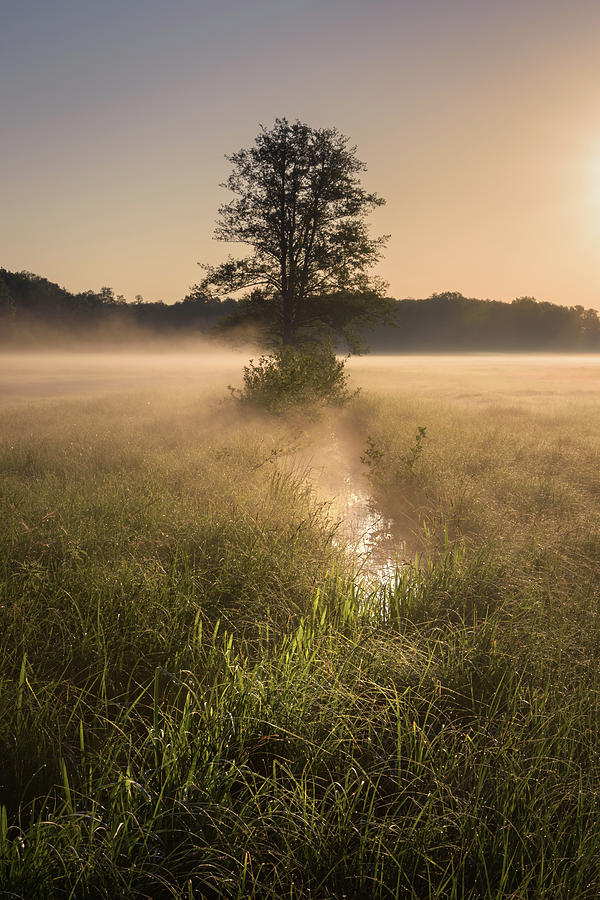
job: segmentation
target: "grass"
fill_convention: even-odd
[[[231,409],[183,388],[4,404],[1,448],[3,525],[0,549],[0,893],[6,897],[259,898],[594,898],[600,893],[599,779],[598,564],[596,389],[592,372],[585,393],[570,371],[554,372],[553,393],[542,405],[537,398],[542,376],[527,363],[509,379],[490,363],[475,377],[467,362],[442,381],[433,362],[408,362],[392,387],[380,385],[375,368],[360,378],[364,390],[351,408],[330,421],[359,458],[370,435],[377,465],[368,467],[373,495],[419,547],[419,561],[387,584],[355,577],[328,509],[293,466],[278,464],[298,442],[297,422],[239,418]],[[419,453],[413,453],[418,426],[427,427]]]

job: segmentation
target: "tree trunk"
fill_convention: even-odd
[[[289,290],[282,293],[282,342],[284,346],[293,346],[296,341],[295,329],[294,302]]]

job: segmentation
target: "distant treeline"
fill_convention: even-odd
[[[565,306],[539,301],[531,297],[519,297],[509,303],[465,297],[458,292],[446,292],[433,295],[426,299],[406,299],[396,301],[395,321],[398,327],[380,326],[369,335],[369,344],[379,352],[450,351],[600,351],[600,321],[596,309],[584,309],[582,305]]]
[[[50,335],[70,332],[84,338],[86,333],[96,336],[99,331],[107,334],[107,325],[111,334],[117,336],[119,325],[128,336],[133,328],[141,328],[160,333],[186,331],[208,333],[227,316],[235,313],[238,304],[233,300],[220,301],[191,295],[176,303],[146,302],[139,296],[131,303],[108,287],[103,287],[99,292],[89,291],[74,294],[40,276],[27,272],[11,272],[0,268],[0,316],[8,326],[5,332],[24,336],[24,327],[29,326],[39,333],[39,326],[45,327]]]
[[[597,311],[577,305],[566,307],[526,297],[518,297],[510,303],[465,297],[458,292],[445,292],[423,299],[390,300],[388,320],[370,331],[365,337],[372,352],[489,351],[600,351],[600,321]],[[115,341],[138,331],[159,336],[232,335],[243,324],[253,324],[243,312],[249,306],[232,299],[220,300],[203,296],[194,291],[177,303],[145,302],[140,296],[130,303],[109,288],[74,294],[42,277],[26,272],[14,273],[0,268],[0,340],[3,346],[27,343],[27,335],[47,336],[48,341],[63,333],[73,334],[82,340],[103,334],[106,340]]]

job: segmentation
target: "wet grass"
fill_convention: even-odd
[[[415,531],[423,549],[418,563],[384,586],[355,579],[338,545],[335,525],[304,479],[277,463],[298,440],[296,424],[234,419],[228,410],[183,394],[150,398],[141,396],[27,403],[5,411],[2,432],[2,532],[0,548],[0,893],[6,897],[269,898],[593,898],[600,893],[598,603],[593,428],[572,401],[556,401],[551,427],[536,406],[511,417],[505,407],[524,404],[507,391],[495,418],[465,397],[440,402],[429,396],[370,394],[367,387],[343,423],[364,448],[369,433],[385,457],[370,481],[381,504]],[[428,427],[421,453],[411,458],[417,424]]]

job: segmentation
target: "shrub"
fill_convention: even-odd
[[[297,406],[342,406],[359,393],[347,388],[348,376],[345,370],[345,359],[338,359],[329,345],[310,344],[299,347],[281,346],[271,354],[261,356],[256,364],[252,359],[243,371],[243,388],[239,390],[230,387],[232,394],[240,401],[257,405],[277,413]]]

